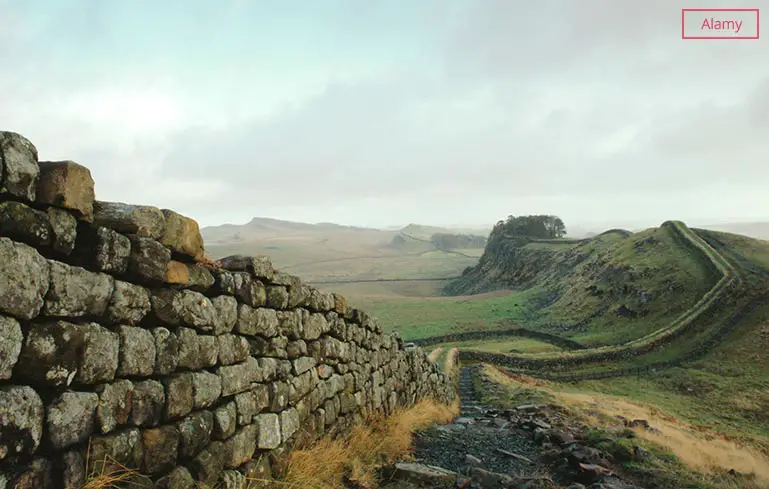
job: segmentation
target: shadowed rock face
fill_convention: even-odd
[[[455,396],[449,381],[420,349],[405,351],[399,336],[383,335],[381,326],[364,312],[351,308],[343,297],[318,291],[290,275],[275,271],[267,257],[234,256],[223,259],[219,268],[206,263],[198,223],[175,212],[152,207],[96,201],[89,170],[73,161],[37,163],[37,150],[20,135],[0,132],[0,437],[0,480],[9,488],[76,489],[83,485],[86,454],[93,469],[120,464],[142,471],[157,488],[175,489],[202,484],[235,484],[248,476],[269,477],[272,465],[278,471],[287,450],[295,441],[343,431],[372,412],[386,413],[429,396],[448,402]]]

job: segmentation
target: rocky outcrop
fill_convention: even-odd
[[[156,488],[181,488],[201,484],[235,487],[248,476],[266,477],[296,440],[341,433],[371,413],[386,413],[428,396],[447,403],[455,396],[449,381],[420,349],[404,349],[400,336],[382,334],[381,324],[364,312],[349,306],[343,297],[314,289],[293,276],[274,270],[267,257],[227,257],[219,267],[205,265],[204,245],[196,221],[169,210],[96,200],[90,171],[75,162],[38,162],[36,148],[19,134],[0,132],[0,488],[75,489],[86,479],[85,469],[116,462],[144,473]]]

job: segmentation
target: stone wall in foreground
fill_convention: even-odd
[[[379,323],[364,312],[350,307],[342,296],[319,292],[293,276],[274,270],[267,257],[228,257],[215,264],[207,262],[197,223],[170,210],[97,201],[90,170],[73,162],[38,162],[36,147],[17,133],[0,132],[0,488],[73,489],[83,486],[86,471],[119,464],[141,471],[152,479],[141,487],[181,489],[204,486],[238,487],[245,476],[262,478],[279,469],[287,449],[297,440],[345,432],[352,423],[376,412],[386,413],[428,396],[447,403],[455,397],[449,381],[420,349],[404,349],[400,336],[383,334]]]

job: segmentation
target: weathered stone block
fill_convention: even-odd
[[[294,375],[298,376],[310,370],[316,366],[316,360],[312,357],[302,357],[297,359],[292,362],[293,370]]]
[[[223,442],[212,442],[209,447],[202,451],[188,466],[193,478],[208,487],[213,487],[222,471],[224,467],[224,458],[226,454],[224,448]]]
[[[50,286],[46,295],[43,313],[49,316],[62,317],[101,316],[105,312],[114,288],[114,279],[107,274],[90,272],[80,267],[70,266],[54,260],[49,260],[50,268]]]
[[[249,356],[250,350],[248,341],[243,337],[230,334],[225,334],[216,337],[218,342],[219,354],[219,364],[224,365],[229,365],[243,361]]]
[[[231,401],[219,407],[214,410],[214,422],[212,435],[215,440],[222,440],[228,438],[234,434],[237,426],[237,406],[235,402]]]
[[[110,432],[119,426],[127,424],[130,418],[133,402],[134,386],[129,380],[118,380],[109,384],[104,384],[98,387],[96,391],[99,395],[98,407],[96,411],[96,419],[101,433],[105,434]]]
[[[344,392],[340,394],[340,410],[341,414],[345,415],[356,411],[357,405],[355,397],[352,393],[348,392]]]
[[[286,287],[277,285],[269,285],[267,288],[267,306],[276,309],[284,309],[288,307],[289,299],[288,291]]]
[[[18,321],[10,317],[0,316],[0,380],[5,379],[10,379],[12,376],[12,370],[18,360],[24,338]]]
[[[210,335],[199,335],[200,357],[201,366],[204,368],[214,367],[218,364],[219,348],[217,337]]]
[[[9,194],[17,198],[29,201],[35,201],[37,183],[40,171],[38,164],[38,152],[32,143],[24,137],[17,133],[2,131],[0,135],[0,193]]]
[[[122,233],[142,238],[160,239],[165,230],[165,217],[159,208],[148,206],[134,205],[116,202],[95,201],[93,207],[93,222],[97,225],[106,227]]]
[[[131,423],[135,426],[156,426],[161,420],[166,399],[163,385],[159,382],[154,380],[146,380],[134,383],[133,388],[131,415]]]
[[[278,360],[273,358],[258,358],[257,362],[261,370],[262,378],[262,382],[269,382],[273,380],[277,377],[278,373],[279,365]],[[290,371],[290,363],[289,365],[289,373]]]
[[[152,291],[151,299],[153,312],[159,319],[172,326],[185,326],[192,327],[204,332],[212,332],[216,323],[216,310],[210,300],[201,294],[190,290],[158,289]]]
[[[224,269],[232,271],[239,271],[248,272],[259,278],[267,280],[271,280],[275,272],[269,257],[263,255],[255,256],[232,255],[219,260]]]
[[[345,390],[345,382],[344,377],[340,375],[334,374],[329,379],[325,381],[327,393],[327,397],[331,397]]]
[[[229,295],[235,296],[235,273],[220,269],[215,269],[211,271],[214,280],[214,284],[211,291],[216,294]]]
[[[273,449],[278,447],[281,442],[281,432],[280,419],[277,414],[270,413],[266,413],[255,416],[254,423],[258,428],[257,441],[257,447],[261,449]]]
[[[179,466],[175,468],[167,475],[158,480],[155,485],[155,489],[195,489],[195,482],[187,468]]]
[[[288,380],[291,376],[292,370],[292,366],[290,361],[286,360],[276,360],[276,378],[280,380]],[[266,378],[265,380],[271,380]]]
[[[154,371],[156,354],[154,337],[150,331],[142,328],[129,326],[119,326],[116,331],[120,336],[120,346],[119,363],[117,375],[131,377],[146,377],[152,375]]]
[[[333,294],[322,292],[312,287],[309,302],[309,308],[318,312],[327,312],[332,310],[335,306]]]
[[[191,373],[186,373],[175,374],[165,378],[162,381],[164,385],[166,394],[166,404],[164,412],[164,416],[166,420],[172,420],[180,418],[187,415],[192,411],[194,404],[194,397],[193,382]]]
[[[230,296],[222,295],[210,299],[215,309],[215,322],[213,332],[214,335],[219,335],[231,332],[237,323],[238,317],[238,304],[236,299]]]
[[[288,307],[292,309],[298,307],[304,307],[309,306],[310,300],[312,293],[312,289],[306,284],[299,283],[290,287],[289,288],[289,302]]]
[[[81,353],[84,349],[86,338],[85,330],[79,326],[63,321],[33,326],[27,334],[19,359],[17,370],[20,377],[32,383],[57,387],[64,387],[70,385],[76,374],[81,362]]]
[[[258,426],[254,425],[248,425],[240,429],[231,437],[224,442],[225,455],[225,467],[232,468],[236,468],[250,460],[256,450],[256,442],[258,434]]]
[[[52,232],[52,248],[57,252],[68,255],[74,250],[77,237],[77,220],[68,211],[54,207],[49,207],[46,211]]]
[[[64,392],[48,406],[46,418],[47,432],[52,447],[58,450],[86,441],[94,431],[96,410],[99,403],[99,398],[97,394],[84,392]]]
[[[143,458],[143,472],[150,474],[156,474],[166,472],[174,468],[177,462],[181,436],[177,428],[172,425],[167,425],[156,428],[145,429],[141,431]]]
[[[334,371],[333,367],[330,366],[325,364],[320,364],[322,365],[318,365],[316,370],[320,379],[327,379],[331,377],[333,375]]]
[[[113,274],[121,274],[127,271],[131,252],[131,244],[130,239],[106,227],[86,227],[80,226],[75,246],[75,252],[87,266],[92,267],[101,272]]]
[[[294,403],[309,393],[313,389],[314,385],[312,374],[313,372],[309,371],[291,379],[289,395],[289,402]]]
[[[84,455],[80,451],[74,450],[62,453],[59,464],[62,469],[62,479],[63,489],[80,489],[86,485],[86,467]]]
[[[248,389],[252,382],[259,382],[263,380],[262,371],[256,359],[252,357],[248,357],[246,361],[238,364],[227,366],[222,366],[217,369],[217,375],[219,375],[222,381],[222,396],[227,397],[244,391]]]
[[[201,266],[171,260],[168,264],[166,273],[165,282],[174,285],[200,292],[205,292],[213,286],[214,282],[213,274],[205,268]]]
[[[240,393],[235,396],[235,402],[237,406],[238,418],[238,425],[242,426],[251,423],[254,416],[265,410],[268,407],[270,399],[268,386],[263,384],[253,384],[250,390]]]
[[[72,161],[65,161],[51,162],[39,162],[40,174],[37,189],[37,201],[46,204],[70,210],[75,213],[82,221],[92,222],[93,218],[95,194],[94,189],[94,181],[89,169]]]
[[[287,339],[284,337],[277,337],[267,340],[259,336],[248,338],[251,354],[252,356],[261,357],[271,357],[284,359],[289,357],[286,349],[287,343]],[[289,372],[290,370],[290,363],[289,365]]]
[[[254,307],[260,307],[266,305],[266,289],[263,283],[255,279],[246,273],[241,273],[237,272],[231,274],[233,281],[234,296],[241,302]]]
[[[163,234],[159,241],[164,245],[175,252],[192,258],[196,260],[201,260],[204,256],[204,242],[198,224],[195,220],[181,215],[171,210],[163,209],[162,212],[165,219],[165,229]]]
[[[4,460],[9,457],[25,457],[34,454],[40,443],[43,431],[45,413],[43,403],[40,397],[30,386],[10,386],[8,387],[0,387],[0,461]]]
[[[167,375],[175,371],[179,362],[179,349],[180,351],[179,341],[176,335],[172,333],[167,329],[162,327],[158,327],[151,330],[154,339],[156,354],[154,371],[155,375]]]
[[[245,304],[238,304],[238,317],[235,329],[238,333],[246,335],[258,335],[267,338],[275,337],[278,333],[279,322],[278,314],[275,310],[264,308],[253,308]]]
[[[323,409],[325,413],[325,424],[327,427],[333,425],[336,420],[338,416],[336,407],[333,399],[328,399],[323,405]]]
[[[332,294],[334,301],[334,305],[333,310],[339,314],[343,315],[347,314],[349,308],[347,300],[345,297],[339,294],[334,293]]]
[[[328,324],[324,315],[319,313],[309,314],[304,324],[303,339],[310,341],[318,339],[323,333],[329,329]]]
[[[131,239],[131,247],[128,265],[128,272],[133,275],[139,280],[143,281],[149,284],[164,284],[168,265],[171,259],[171,251],[158,242],[146,237],[135,237]]]
[[[200,344],[199,337],[195,330],[188,328],[181,327],[176,330],[176,336],[178,340],[178,367],[193,370],[201,369],[200,350]]]
[[[185,460],[193,458],[205,448],[211,442],[211,435],[213,428],[213,414],[209,411],[197,411],[187,416],[176,424],[176,426],[180,434],[179,453],[180,460]]]
[[[206,371],[192,372],[193,396],[194,409],[198,409],[210,407],[220,398],[222,390],[221,379],[218,375]]]
[[[22,203],[13,201],[7,201],[5,202],[0,202],[0,235],[9,237],[17,241],[27,243],[33,246],[46,246],[50,245],[52,236],[52,231],[47,213],[32,208]]]
[[[118,366],[120,340],[119,335],[94,323],[88,323],[77,327],[85,333],[85,344],[82,354],[82,359],[75,378],[78,383],[91,385],[113,380]]]
[[[47,458],[37,457],[32,460],[28,465],[22,467],[20,472],[11,480],[8,489],[58,489],[54,477],[54,472],[55,468],[53,462]],[[4,483],[8,481],[0,479]]]
[[[298,340],[302,338],[304,329],[302,310],[296,310],[292,311],[280,311],[276,313],[279,321],[279,330],[281,334],[291,340]]]
[[[324,362],[333,359],[344,360],[347,356],[349,349],[347,344],[332,337],[323,337],[308,345],[308,350],[313,351],[314,348],[318,348],[314,355],[319,362]]]
[[[44,303],[43,299],[49,288],[50,276],[48,261],[44,258],[33,248],[27,245],[15,242],[7,238],[0,237],[0,311],[21,319],[29,320],[38,315]]]
[[[128,468],[136,469],[140,469],[143,463],[143,449],[141,432],[135,428],[131,428],[109,435],[92,437],[90,443],[90,460],[92,461],[90,465],[97,473],[101,471],[101,467],[106,466],[106,471],[109,472],[109,467],[117,468],[112,461],[114,461]]]
[[[293,360],[308,355],[307,344],[303,340],[289,341],[286,346],[286,350],[288,357],[288,359]]]
[[[272,412],[279,412],[286,408],[289,402],[290,390],[290,386],[288,382],[284,381],[276,381],[269,384],[269,410]]]
[[[146,316],[150,309],[150,299],[149,292],[144,288],[140,286],[119,280],[114,280],[114,289],[108,304],[106,311],[107,319],[113,323],[117,324],[136,325]]]
[[[284,443],[285,442],[290,439],[300,426],[299,413],[295,408],[290,408],[281,412],[280,417],[281,433],[281,437]]]

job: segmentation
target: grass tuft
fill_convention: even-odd
[[[86,452],[85,469],[86,479],[84,485],[79,489],[129,489],[133,487],[146,487],[151,480],[142,475],[137,471],[128,467],[106,454],[102,460],[91,461],[90,441]]]
[[[323,438],[307,448],[294,450],[289,457],[288,469],[284,478],[285,487],[293,489],[341,489],[351,482],[362,488],[374,488],[378,486],[378,469],[399,460],[409,457],[412,449],[414,432],[436,423],[447,423],[454,419],[459,410],[458,402],[450,406],[443,405],[431,400],[424,400],[410,408],[398,409],[388,417],[379,415],[353,427],[351,433],[345,438]]]

